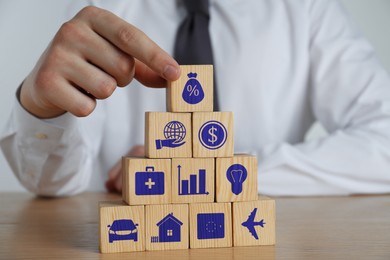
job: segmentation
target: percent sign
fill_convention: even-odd
[[[186,88],[189,93],[190,97],[191,96],[193,95],[197,97],[198,95],[199,97],[199,90],[197,89],[197,85],[193,86],[191,85],[187,85],[187,88]]]
[[[202,101],[204,97],[204,92],[202,86],[198,80],[196,78],[196,74],[194,73],[189,73],[188,75],[189,79],[184,86],[182,96],[185,102],[189,104],[196,104]]]

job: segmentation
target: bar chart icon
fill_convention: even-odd
[[[181,179],[181,165],[177,165],[178,171],[178,191],[179,195],[207,195],[210,193],[206,191],[206,170],[204,169],[199,169],[199,170],[198,174],[190,174],[189,179],[190,180]]]

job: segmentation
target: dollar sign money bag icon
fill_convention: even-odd
[[[203,100],[204,98],[204,92],[202,87],[200,83],[196,78],[198,73],[194,73],[190,72],[191,73],[187,74],[188,78],[189,78],[184,87],[183,91],[182,96],[185,102],[189,104],[197,104]]]

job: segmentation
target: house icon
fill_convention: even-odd
[[[151,237],[151,241],[152,243],[165,242],[180,242],[181,240],[181,226],[184,224],[174,216],[173,217],[173,213],[171,213],[166,216],[160,221],[156,224],[158,226],[159,230],[159,237],[155,236]]]

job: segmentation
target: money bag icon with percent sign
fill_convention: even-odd
[[[203,100],[204,98],[204,92],[202,87],[200,83],[196,78],[198,73],[194,73],[190,72],[191,73],[187,74],[188,78],[189,78],[184,87],[182,95],[184,101],[190,104],[197,104]]]

